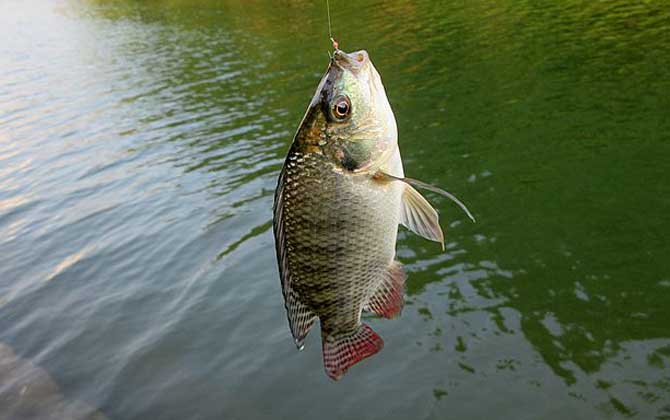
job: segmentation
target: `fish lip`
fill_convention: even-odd
[[[341,50],[336,49],[332,57],[332,62],[340,68],[349,70],[357,74],[366,65],[369,60],[369,56],[365,50],[356,51],[349,54]]]

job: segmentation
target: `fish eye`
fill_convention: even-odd
[[[349,99],[345,96],[337,96],[333,102],[332,109],[332,113],[334,117],[338,120],[342,121],[348,117],[351,111],[351,104]]]

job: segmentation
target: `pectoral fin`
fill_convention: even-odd
[[[379,171],[376,175],[377,178],[389,181],[400,181],[410,185],[436,193],[448,198],[460,207],[473,222],[476,222],[475,218],[464,204],[459,199],[449,192],[435,186],[410,178],[404,178],[398,177]]]
[[[444,238],[443,233],[439,224],[439,217],[437,212],[423,196],[410,185],[405,185],[405,189],[402,196],[401,213],[401,223],[406,227],[415,233],[427,239],[438,242],[444,247]]]
[[[439,224],[439,217],[437,212],[430,204],[413,186],[425,189],[437,193],[450,199],[460,207],[473,222],[475,222],[475,218],[463,203],[452,194],[439,188],[414,179],[397,177],[380,171],[375,174],[375,179],[389,182],[394,181],[399,181],[405,183],[405,189],[402,196],[401,223],[415,233],[427,239],[441,243],[444,251],[444,239],[442,231]]]

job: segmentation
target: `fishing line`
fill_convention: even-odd
[[[331,24],[330,9],[329,4],[329,0],[326,0],[327,6],[327,13],[328,23],[329,39],[333,40],[332,35]]]
[[[329,0],[326,0],[327,6],[328,27],[329,38],[332,43],[335,50],[338,50],[339,48],[338,42],[332,37],[332,33],[331,18],[330,13]]]

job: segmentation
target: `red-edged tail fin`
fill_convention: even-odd
[[[367,325],[361,324],[356,332],[349,335],[336,335],[338,336],[327,335],[322,332],[322,344],[324,365],[327,375],[334,380],[339,380],[346,372],[350,367],[362,360],[377,353],[383,346],[383,340]]]

